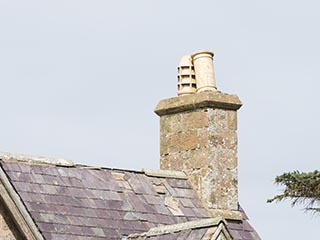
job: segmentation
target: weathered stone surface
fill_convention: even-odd
[[[241,103],[237,96],[220,93],[205,92],[202,93],[163,100],[159,103],[155,111],[160,117],[160,150],[161,160],[160,165],[161,169],[168,169],[184,171],[189,176],[189,180],[208,209],[215,209],[229,211],[238,211],[238,205],[237,146],[238,142],[237,135],[237,114],[236,110],[241,107]]]
[[[196,94],[188,95],[166,99],[160,101],[156,107],[155,113],[160,116],[171,114],[197,110],[203,108],[208,108],[206,107],[214,108],[234,110],[238,109],[243,105],[237,95],[232,95],[219,92],[202,92]]]
[[[0,203],[0,239],[5,240],[14,240],[19,239],[19,235],[20,236],[17,230],[15,230],[15,227],[9,215],[7,210],[4,208],[4,204],[1,200]]]

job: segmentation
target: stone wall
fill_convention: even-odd
[[[3,240],[22,240],[24,239],[19,233],[16,229],[16,228],[7,210],[4,206],[3,202],[0,199],[0,239]]]

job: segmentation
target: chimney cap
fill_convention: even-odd
[[[200,50],[202,51],[198,51],[191,54],[191,56],[192,58],[197,55],[202,54],[208,54],[212,56],[213,58],[214,54],[212,51],[208,50]]]

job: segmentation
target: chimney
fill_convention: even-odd
[[[188,176],[189,180],[208,210],[215,216],[219,215],[227,219],[241,219],[241,215],[238,207],[238,172],[237,149],[237,110],[241,107],[242,103],[236,95],[227,94],[217,91],[213,67],[213,53],[208,51],[202,51],[191,55],[183,57],[178,68],[178,97],[161,100],[156,107],[155,112],[160,118],[160,168],[166,170],[175,170],[184,171]],[[184,67],[186,75],[182,74],[182,65],[189,65]]]

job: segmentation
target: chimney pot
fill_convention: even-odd
[[[192,63],[192,60],[190,55],[186,55],[181,58],[178,68],[178,96],[182,95],[193,94],[196,92],[196,83],[194,67]]]
[[[214,56],[213,52],[205,50],[206,51],[200,51],[195,53],[191,55],[192,57],[194,67],[195,71],[195,75],[197,84],[197,92],[210,91],[215,91],[217,90],[214,71],[213,62],[213,56]]]

